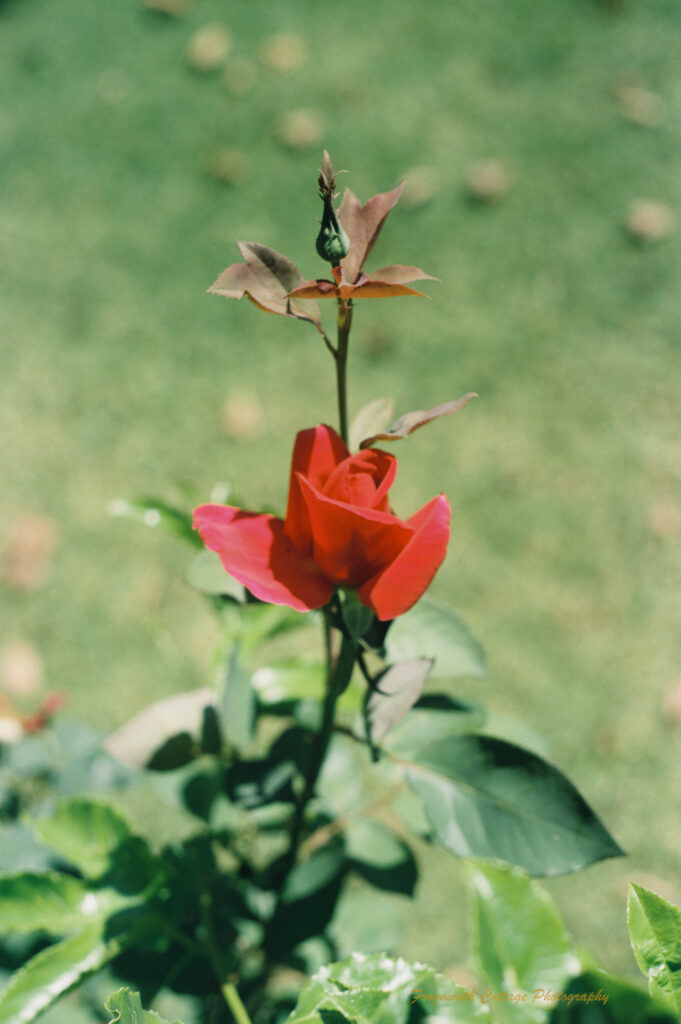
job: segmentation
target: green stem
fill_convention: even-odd
[[[227,982],[222,985],[221,990],[224,998],[237,1024],[252,1024],[247,1011],[240,997],[236,986],[232,983]]]
[[[327,687],[322,716],[322,721],[314,743],[303,791],[297,803],[291,826],[289,846],[281,875],[286,878],[296,861],[302,837],[307,807],[313,796],[327,752],[333,728],[336,705],[339,698],[349,683],[356,655],[356,643],[345,636],[335,665],[331,666],[331,627],[326,615],[324,621],[324,633],[327,656]]]
[[[340,434],[344,442],[348,444],[347,382],[347,372],[346,374],[350,331],[353,311],[352,300],[338,299],[338,341],[335,356],[337,380],[337,390]]]
[[[216,935],[211,912],[211,898],[208,891],[204,891],[200,898],[200,910],[201,920],[205,934],[206,947],[211,965],[222,995],[237,1024],[251,1024],[250,1018],[245,1008],[234,983],[225,979],[226,972]]]
[[[297,860],[303,839],[307,807],[314,794],[327,752],[333,730],[336,705],[339,698],[349,684],[355,660],[356,644],[348,638],[344,638],[338,657],[334,664],[332,654],[332,630],[329,615],[324,613],[324,639],[327,662],[326,692],[320,726],[315,738],[303,789],[296,804],[290,828],[290,835],[288,848],[277,870],[277,896],[268,927],[268,932],[276,921],[283,904],[283,894],[286,881]],[[270,952],[265,971],[265,986],[275,964]],[[266,932],[264,945],[267,950],[269,936]]]

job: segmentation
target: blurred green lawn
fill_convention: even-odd
[[[392,187],[414,167],[427,167],[437,186],[429,202],[401,204],[392,215],[370,264],[413,263],[438,276],[431,299],[357,304],[350,374],[352,410],[379,395],[394,395],[398,412],[430,406],[474,389],[481,397],[455,419],[439,421],[401,445],[396,507],[405,514],[446,489],[455,513],[451,550],[433,590],[455,604],[487,645],[491,679],[464,689],[504,715],[524,716],[632,856],[550,884],[578,941],[592,946],[610,969],[633,970],[623,921],[626,880],[633,877],[679,900],[681,723],[663,716],[663,698],[680,676],[681,490],[679,290],[681,223],[657,243],[635,243],[624,230],[630,203],[645,197],[664,203],[681,219],[681,8],[676,0],[600,4],[595,0],[430,0],[323,4],[196,0],[182,19],[152,14],[137,0],[4,0],[0,7],[0,418],[2,453],[1,540],[28,511],[53,516],[59,534],[46,586],[25,594],[1,589],[2,643],[27,639],[43,656],[49,687],[71,691],[71,711],[107,729],[161,695],[205,683],[216,633],[209,609],[181,580],[187,552],[168,538],[106,515],[111,499],[155,494],[188,504],[207,498],[215,480],[231,480],[248,507],[283,506],[292,438],[297,429],[335,417],[331,362],[313,329],[202,293],[224,267],[237,258],[234,239],[257,240],[289,255],[309,277],[324,272],[313,250],[319,212],[314,183],[324,146],[360,198]],[[429,854],[419,907],[406,922],[404,953],[445,966],[462,959],[464,921],[458,867],[451,857]],[[188,68],[187,45],[197,29],[213,21],[228,27],[234,40],[227,67],[253,61],[255,83],[240,96],[220,76]],[[502,161],[514,179],[509,193],[494,203],[473,203],[464,188],[469,167],[488,157]],[[264,412],[259,437],[226,437],[222,404],[245,390],[258,397]],[[267,38],[280,31],[296,33],[309,55],[299,70],[283,75],[260,59]],[[280,140],[280,118],[301,108],[314,111],[326,127],[317,143],[295,147]],[[659,97],[659,124],[633,124],[616,95],[623,85]],[[241,153],[232,186],[206,173],[216,145]]]

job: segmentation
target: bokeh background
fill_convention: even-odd
[[[632,973],[623,910],[629,878],[681,900],[681,688],[681,485],[679,280],[681,271],[681,8],[676,0],[421,0],[348,0],[339,6],[295,0],[148,0],[4,0],[0,5],[0,543],[0,671],[3,690],[21,702],[41,688],[68,691],[71,713],[107,732],[153,699],[206,683],[217,633],[211,612],[182,579],[188,551],[170,537],[107,514],[115,498],[155,495],[188,507],[207,498],[217,480],[232,481],[247,508],[283,507],[291,443],[296,429],[335,417],[332,365],[314,329],[203,292],[237,255],[235,239],[257,240],[289,255],[309,277],[324,273],[313,247],[320,211],[314,183],[324,147],[362,201],[407,179],[404,198],[388,222],[370,264],[415,263],[441,279],[427,288],[432,297],[357,304],[350,369],[351,411],[378,396],[393,395],[397,411],[425,408],[474,389],[481,396],[454,419],[440,421],[401,444],[396,509],[407,515],[441,489],[449,493],[455,516],[451,549],[433,591],[456,605],[487,647],[490,679],[461,687],[503,717],[524,719],[528,738],[574,779],[630,856],[548,884],[578,941],[594,948],[607,968]],[[403,919],[403,953],[446,967],[463,958],[465,919],[459,869],[454,858],[427,852],[418,903]]]

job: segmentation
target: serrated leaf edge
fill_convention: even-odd
[[[122,994],[126,994],[132,997],[136,997],[144,1015],[152,1018],[160,1024],[171,1024],[168,1020],[153,1010],[143,1009],[141,1001],[141,997],[139,993],[124,986],[113,991],[109,996],[105,1002],[105,1008],[109,1014],[114,1014],[109,1024],[118,1024],[121,1020],[121,1011],[110,1007],[111,1000]],[[183,1024],[178,1020],[174,1020],[172,1024]]]
[[[28,1011],[3,1021],[3,1024],[29,1024],[75,986],[85,976],[97,970],[121,951],[125,943],[122,937],[118,936],[107,941],[101,939],[84,961],[87,966],[80,970],[72,969],[63,973],[71,980],[56,991],[50,986],[41,1000],[39,991]],[[92,929],[86,929],[76,932],[42,950],[25,963],[12,975],[0,994],[0,1015],[2,1011],[2,1005],[8,995],[11,996],[13,990],[30,971],[54,954],[54,950],[74,942]],[[37,1001],[37,1007],[31,1010]]]
[[[652,896],[672,912],[677,911],[681,917],[681,911],[677,906],[654,891],[635,883],[630,882],[627,904],[627,923],[633,952],[638,965],[647,980],[651,996],[661,1002],[666,1008],[670,1008],[676,1014],[681,1013],[681,988],[670,991],[666,990],[655,977],[651,975],[650,969],[642,966],[644,959],[639,953],[637,948],[639,944],[634,942],[631,921],[631,909],[633,905],[632,895],[635,896],[639,908],[659,948],[661,944],[650,917],[644,908],[640,893],[644,893],[647,896]],[[671,969],[665,956],[664,964],[667,974],[671,976]]]

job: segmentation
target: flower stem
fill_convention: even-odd
[[[252,1024],[234,982],[224,980],[226,972],[221,951],[218,943],[211,912],[212,904],[210,893],[206,890],[200,896],[200,909],[201,921],[205,934],[205,942],[208,955],[214,974],[222,995],[234,1018],[236,1024]]]
[[[353,311],[352,300],[338,299],[338,341],[335,355],[337,382],[338,407],[340,428],[340,434],[344,442],[348,444],[347,380],[347,362],[350,330]]]
[[[277,895],[263,944],[268,955],[265,970],[265,986],[276,961],[272,956],[269,939],[283,905],[283,894],[287,879],[297,860],[304,836],[305,817],[308,805],[314,794],[327,753],[333,729],[336,705],[339,698],[349,684],[355,662],[356,648],[354,641],[344,638],[338,657],[333,661],[332,629],[328,614],[324,613],[324,637],[327,661],[327,683],[321,723],[315,737],[303,789],[296,804],[290,828],[288,848],[277,869]],[[237,1024],[247,1024],[240,1020]]]
[[[251,1024],[250,1018],[234,984],[227,982],[222,985],[221,990],[224,998],[237,1024]]]
[[[332,732],[337,701],[348,685],[354,665],[356,650],[355,642],[344,636],[340,652],[334,666],[331,662],[331,627],[326,614],[324,620],[324,634],[327,657],[327,686],[320,727],[311,754],[303,791],[297,803],[291,827],[290,840],[283,872],[285,878],[295,863],[301,843],[306,809],[313,796],[328,748]]]

